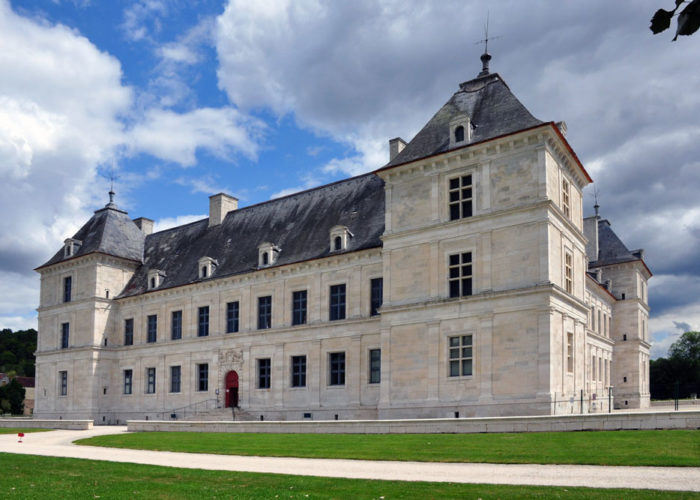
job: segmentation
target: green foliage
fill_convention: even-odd
[[[652,399],[659,399],[688,398],[693,394],[700,395],[700,332],[690,331],[684,333],[678,340],[671,345],[668,358],[661,358],[650,361],[650,391]]]
[[[341,434],[293,434],[150,432],[108,435],[77,441],[78,444],[164,451],[260,456],[444,462],[572,464],[648,466],[700,466],[700,432],[696,431],[640,431],[464,434],[371,434],[363,435]]]
[[[690,0],[685,8],[678,14],[676,35],[673,39],[674,42],[679,35],[690,35],[696,32],[700,27],[700,0]],[[659,9],[654,15],[651,20],[650,30],[655,34],[662,32],[670,27],[672,18],[681,5],[686,2],[683,0],[675,0],[675,5],[674,9],[670,11],[663,9]]]
[[[23,413],[24,407],[25,389],[16,379],[12,379],[9,383],[1,387],[0,388],[0,405],[5,413],[8,409],[11,414],[19,415]]]
[[[0,478],[0,496],[9,498],[48,499],[81,498],[121,499],[128,498],[161,499],[215,498],[256,499],[376,499],[380,498],[429,499],[457,498],[482,499],[531,499],[554,498],[581,499],[700,499],[699,493],[670,491],[505,485],[434,483],[422,481],[387,481],[204,470],[74,459],[0,453],[0,463],[4,464]]]
[[[27,376],[31,377],[35,376],[35,366],[34,353],[37,347],[37,330],[31,329],[13,332],[11,329],[4,329],[0,331],[0,372],[10,373],[11,372],[19,376]]]

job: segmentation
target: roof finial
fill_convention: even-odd
[[[490,74],[489,67],[489,63],[492,57],[488,52],[488,42],[490,38],[491,40],[501,38],[500,36],[496,36],[489,38],[488,29],[489,31],[489,13],[487,10],[487,20],[484,31],[485,33],[484,39],[483,39],[475,43],[479,44],[484,43],[484,53],[480,57],[482,64],[482,69],[478,76],[478,77],[482,77]]]
[[[598,192],[597,187],[594,186],[594,196],[595,202],[594,206],[595,214],[596,218],[599,218],[599,209],[600,207],[598,203]]]
[[[113,169],[110,172],[110,190],[108,194],[109,194],[109,203],[105,206],[107,207],[116,208],[114,201],[115,192],[114,191],[114,183],[115,177]]]

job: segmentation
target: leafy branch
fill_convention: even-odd
[[[700,0],[691,0],[678,15],[677,22],[677,29],[676,34],[673,39],[674,42],[679,35],[686,36],[695,33],[700,27]],[[673,17],[682,4],[687,2],[684,0],[675,0],[675,8],[671,11],[660,9],[656,12],[651,20],[650,29],[655,35],[669,28]]]

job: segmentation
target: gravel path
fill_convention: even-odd
[[[60,430],[26,434],[21,444],[16,435],[0,435],[0,452],[101,460],[197,469],[240,471],[352,478],[416,481],[564,486],[577,486],[599,488],[623,488],[692,491],[700,491],[700,467],[639,467],[507,464],[472,464],[320,459],[236,456],[163,452],[72,445],[73,440],[99,435],[126,432],[126,427],[100,427],[87,431]]]

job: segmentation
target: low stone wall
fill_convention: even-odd
[[[89,430],[93,428],[93,420],[57,420],[22,418],[0,418],[0,427],[5,428],[32,428],[53,429],[76,430]]]
[[[425,433],[476,433],[499,432],[530,432],[659,429],[700,429],[700,411],[685,411],[683,412],[661,412],[593,414],[582,415],[443,419],[371,420],[321,421],[265,421],[243,422],[225,421],[175,421],[131,420],[127,422],[128,430],[133,432],[154,431],[217,432],[263,433],[325,433],[358,434]]]

